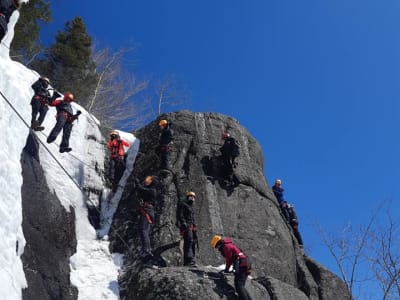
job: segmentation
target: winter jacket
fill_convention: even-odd
[[[235,245],[233,243],[232,239],[228,238],[223,238],[222,241],[222,245],[218,248],[221,253],[224,258],[225,256],[225,271],[228,272],[232,264],[237,260],[246,258],[246,255]]]
[[[235,155],[236,142],[235,138],[231,137],[229,137],[225,139],[224,143],[220,148],[221,154],[224,156],[229,157],[236,156],[238,155]]]
[[[283,192],[284,194],[284,189],[275,185],[272,188],[273,191],[275,196],[280,204],[281,202],[285,201],[284,199]]]
[[[170,144],[172,142],[173,138],[173,131],[170,126],[170,124],[167,124],[162,130],[160,137],[159,145],[162,146],[166,146]]]
[[[177,213],[177,225],[181,230],[185,230],[191,227],[193,230],[193,226],[195,226],[195,221],[194,217],[193,204],[192,206],[186,198],[185,200],[181,201],[178,202]]]
[[[141,184],[137,184],[138,194],[139,199],[144,203],[147,203],[154,206],[156,202],[157,198],[157,189],[156,189],[154,181],[148,186],[146,186]]]
[[[57,113],[57,119],[61,117],[66,118],[68,122],[72,123],[73,121],[77,119],[80,113],[80,111],[78,111],[78,113],[74,115],[71,103],[65,101],[63,97],[59,98],[58,98],[48,104],[52,106],[56,107]]]
[[[107,148],[110,149],[111,153],[111,159],[119,158],[123,158],[125,153],[124,146],[127,147],[129,147],[130,146],[128,142],[122,139],[118,138],[111,140],[109,140],[107,144]]]
[[[17,3],[16,5],[17,0],[0,0],[0,18],[1,16],[5,18],[8,24],[10,18],[12,14],[18,7]]]
[[[50,98],[50,94],[46,87],[43,83],[42,80],[39,79],[31,86],[35,93],[33,97],[34,99],[38,99],[40,101],[44,104],[47,104],[48,99]]]

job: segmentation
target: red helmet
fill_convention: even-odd
[[[64,95],[64,100],[68,100],[66,101],[70,102],[74,101],[74,95],[72,93],[68,92],[67,91]]]
[[[222,137],[223,139],[227,139],[228,138],[232,136],[228,133],[226,132],[225,132]]]

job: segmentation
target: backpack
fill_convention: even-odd
[[[238,157],[240,154],[240,146],[239,142],[236,141],[236,138],[234,142],[232,145],[231,153],[232,157]]]

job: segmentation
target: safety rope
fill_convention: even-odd
[[[44,143],[38,138],[39,141],[42,145],[61,168],[81,192],[87,202],[90,202],[98,213],[101,214],[100,210],[97,208],[96,204],[87,197],[83,189],[68,172],[62,165],[54,155]],[[0,94],[2,97],[6,102],[12,109],[26,126],[30,129],[30,128],[29,124],[25,121],[21,115],[8,99],[3,93],[4,92],[0,91]],[[110,228],[113,229],[116,235],[122,242],[127,248],[129,253],[133,254],[133,252],[129,246],[129,245],[118,232],[116,228],[110,224]]]

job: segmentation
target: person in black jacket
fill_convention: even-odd
[[[224,144],[220,147],[220,151],[222,155],[222,165],[224,177],[228,180],[229,185],[236,186],[240,183],[233,170],[236,166],[235,158],[239,156],[240,152],[239,146],[235,138],[228,133],[224,133],[222,137]]]
[[[195,245],[197,241],[197,236],[196,232],[197,230],[194,217],[193,205],[195,201],[196,194],[191,191],[186,194],[186,198],[183,200],[178,202],[177,213],[177,225],[180,229],[181,236],[183,237],[184,242],[183,246],[184,260],[184,266],[191,266],[195,265],[195,259],[194,261],[195,253]]]
[[[51,81],[46,77],[41,77],[31,86],[34,91],[34,95],[31,100],[32,112],[31,124],[31,128],[36,131],[40,131],[44,129],[41,125],[44,120],[48,110],[48,106],[50,95],[48,88]],[[39,119],[36,118],[39,113]]]
[[[150,237],[149,237],[151,226],[154,222],[155,214],[154,207],[156,203],[158,194],[157,193],[157,178],[153,176],[147,176],[142,184],[138,181],[136,181],[136,188],[140,206],[138,210],[139,216],[139,227],[142,246],[140,256],[144,261],[150,260],[153,256],[151,249]]]
[[[165,170],[171,170],[170,161],[170,153],[172,150],[173,135],[173,131],[171,128],[171,124],[166,120],[164,119],[159,121],[159,127],[161,131],[158,149],[160,156],[161,161],[160,165],[160,169]]]
[[[0,41],[2,41],[8,30],[8,24],[11,16],[14,11],[20,8],[22,1],[18,0],[0,0]]]
[[[293,205],[289,204],[287,204],[287,208],[286,209],[288,214],[288,218],[287,220],[291,226],[293,230],[293,232],[301,248],[303,247],[303,242],[298,226],[299,224],[296,212],[295,211]]]
[[[59,133],[63,130],[62,142],[59,149],[60,153],[69,152],[73,149],[69,147],[69,140],[74,120],[76,120],[81,113],[82,112],[78,110],[76,114],[73,114],[73,110],[71,104],[74,100],[74,95],[68,92],[61,98],[56,99],[48,104],[51,106],[55,106],[57,110],[57,120],[56,124],[50,133],[47,139],[47,143],[53,142],[57,137]]]

